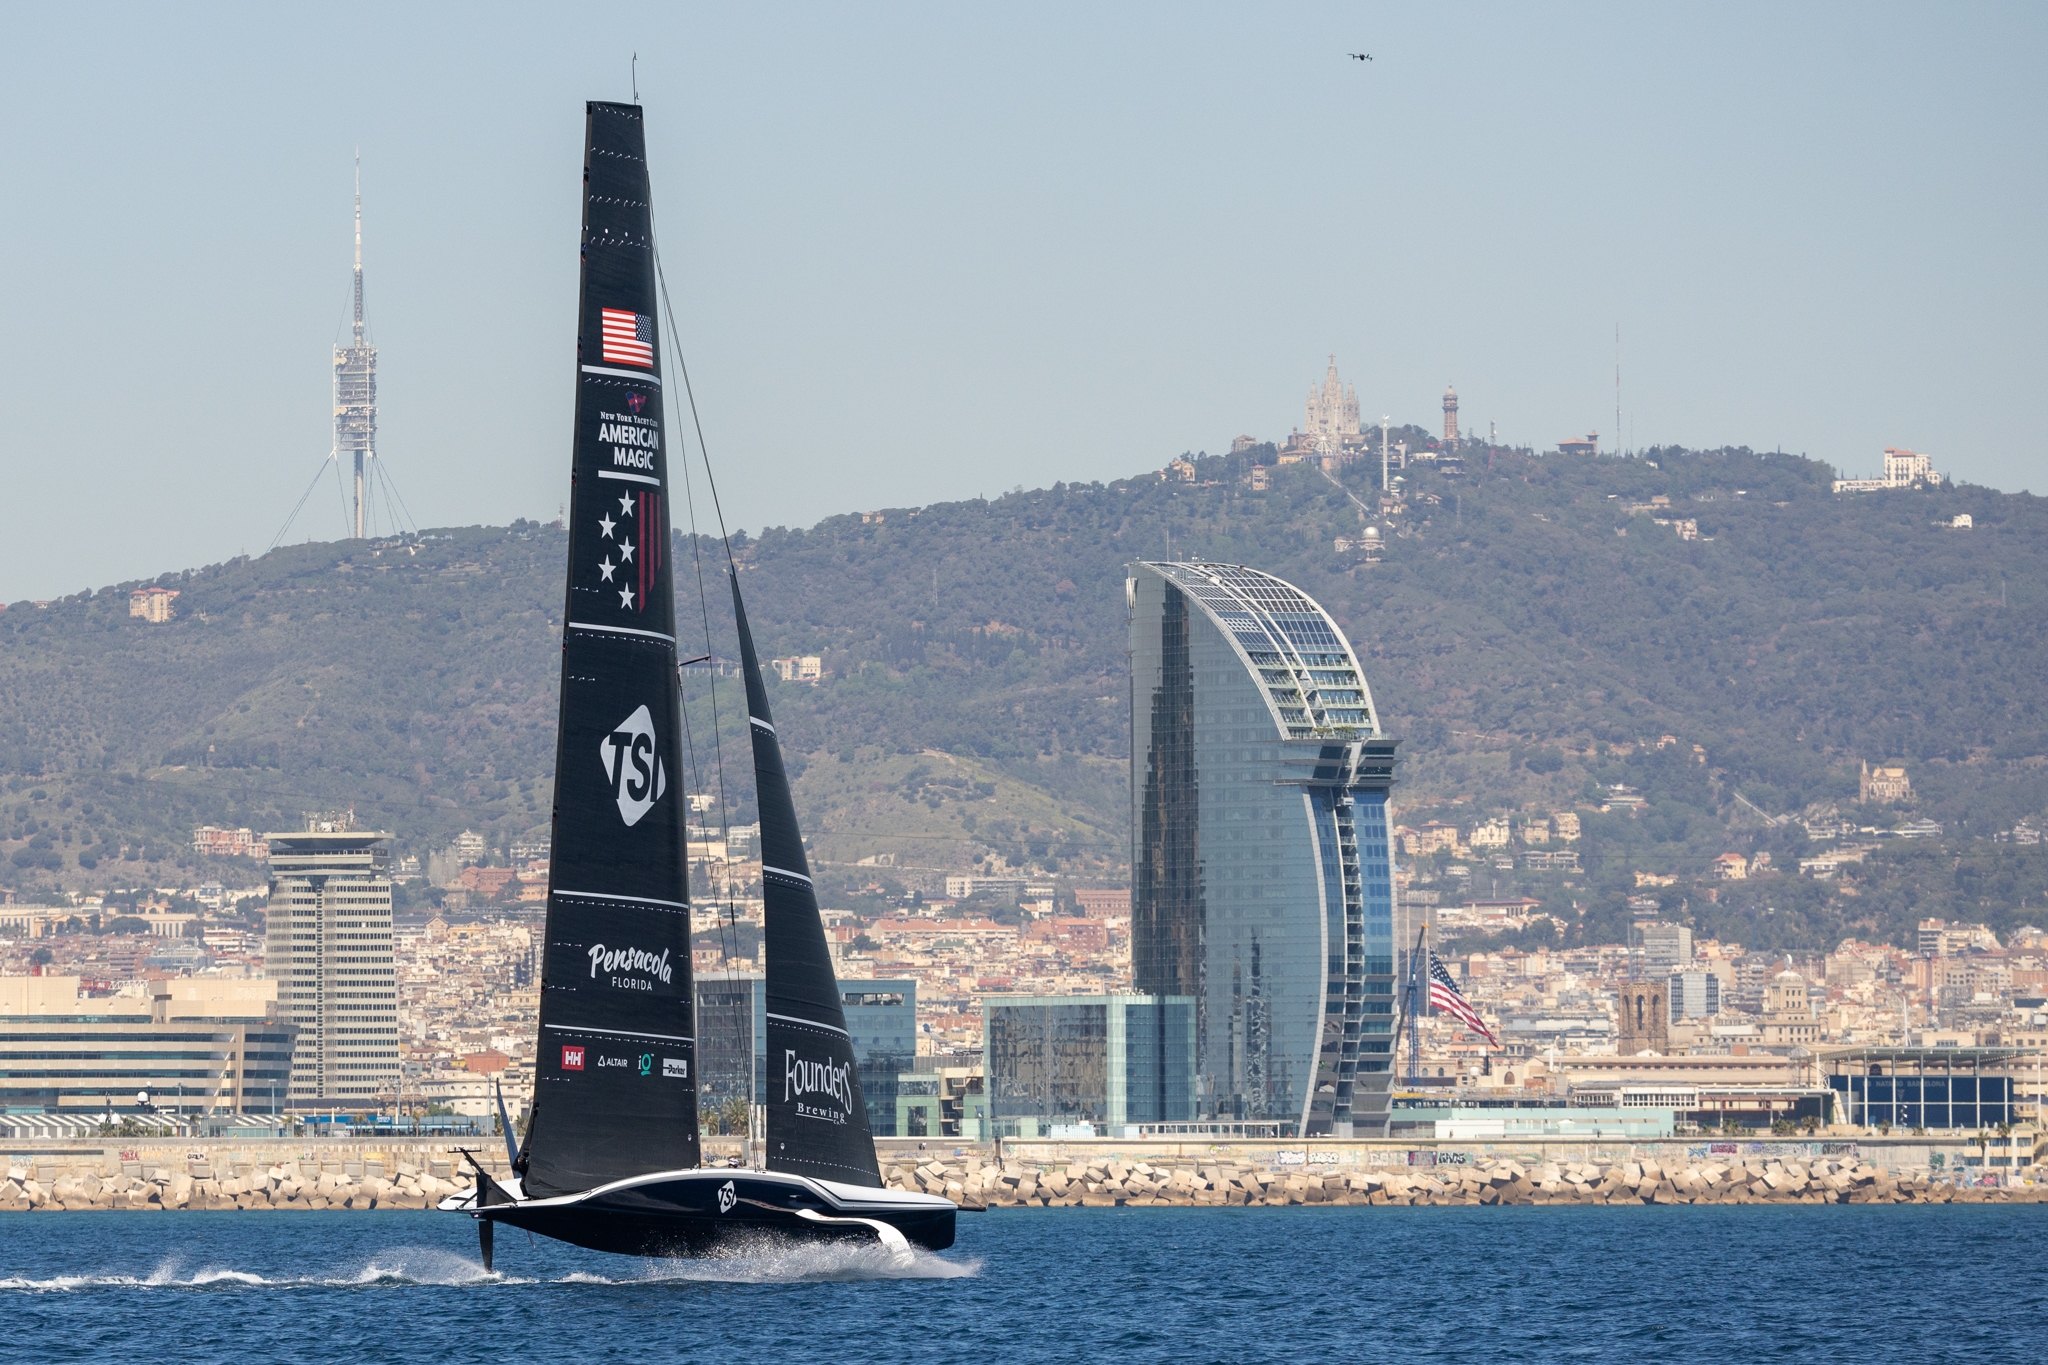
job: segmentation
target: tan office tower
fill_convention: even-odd
[[[266,975],[278,981],[278,1015],[298,1026],[287,1105],[293,1110],[374,1110],[395,1101],[400,1071],[389,868],[391,834],[350,829],[348,820],[311,819],[307,830],[267,834],[273,883],[267,913]]]

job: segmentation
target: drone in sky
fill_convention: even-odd
[[[1357,53],[1350,53],[1349,56],[1354,59],[1364,61],[1373,61],[1373,54]]]

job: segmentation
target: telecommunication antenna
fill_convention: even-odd
[[[1382,492],[1390,492],[1388,440],[1389,417],[1383,414],[1381,426],[1382,430],[1381,452],[1382,462]]]
[[[360,153],[356,154],[352,340],[349,346],[335,348],[335,451],[353,454],[354,493],[351,524],[353,538],[362,539],[366,532],[366,485],[369,461],[375,458],[376,418],[376,350],[366,344],[361,220]]]
[[[1618,321],[1615,326],[1615,439],[1618,447],[1622,445],[1621,402],[1621,354]],[[1625,448],[1621,453],[1626,454]]]

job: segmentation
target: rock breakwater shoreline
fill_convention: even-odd
[[[885,1169],[885,1182],[892,1188],[941,1194],[969,1208],[1079,1207],[1369,1205],[1821,1204],[2048,1203],[2048,1186],[2031,1182],[1983,1186],[1937,1172],[1892,1170],[1857,1159],[1804,1161],[1754,1157],[1684,1164],[1648,1160],[1523,1163],[1508,1157],[1424,1169],[1381,1167],[1339,1170],[1265,1166],[1240,1162],[1092,1160],[1058,1164],[995,1161],[969,1155],[907,1164],[899,1161]]]
[[[118,1172],[104,1173],[95,1166],[12,1166],[0,1182],[0,1212],[83,1212],[121,1209],[143,1211],[218,1211],[268,1209],[326,1210],[424,1209],[470,1187],[449,1162],[395,1162],[387,1175],[380,1163],[304,1162],[288,1160],[265,1166],[245,1165],[217,1170],[210,1162],[194,1161],[181,1170],[158,1164],[125,1163]]]

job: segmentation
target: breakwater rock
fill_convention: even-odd
[[[1939,1173],[1891,1170],[1858,1160],[1801,1162],[1758,1158],[1667,1164],[1656,1161],[1524,1163],[1504,1158],[1422,1169],[1398,1167],[1308,1168],[1183,1161],[1168,1164],[1100,1159],[1063,1165],[989,1161],[967,1155],[889,1166],[883,1174],[889,1187],[939,1194],[970,1208],[1081,1206],[1240,1205],[1602,1204],[2048,1202],[2048,1186],[2033,1184],[1988,1188],[1951,1181]]]
[[[111,1173],[94,1164],[68,1166],[15,1164],[0,1182],[0,1211],[184,1210],[327,1209],[423,1209],[469,1187],[449,1162],[431,1162],[423,1166],[399,1161],[387,1175],[380,1162],[326,1163],[289,1160],[262,1167],[245,1164],[217,1169],[210,1162],[192,1161],[180,1168],[129,1162]]]

